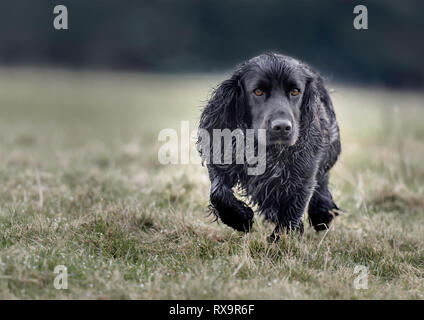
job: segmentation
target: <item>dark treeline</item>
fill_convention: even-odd
[[[0,0],[0,65],[46,65],[88,68],[126,69],[159,72],[198,72],[224,70],[245,59],[265,51],[276,51],[297,57],[315,66],[332,79],[383,84],[391,86],[424,86],[424,0],[395,1],[303,0],[292,1],[226,0],[124,0]],[[53,7],[60,4],[66,5],[69,11],[69,30],[59,32],[53,28]],[[369,30],[354,30],[353,25],[353,7],[358,4],[366,4],[369,14]]]

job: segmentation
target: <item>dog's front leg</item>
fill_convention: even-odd
[[[251,208],[246,205],[246,204],[235,197],[232,188],[233,184],[229,181],[228,177],[225,177],[211,166],[208,167],[210,176],[211,184],[210,199],[212,210],[216,217],[220,218],[221,221],[227,225],[239,231],[249,232],[252,227],[254,214]]]
[[[282,197],[276,218],[274,220],[276,226],[273,232],[269,238],[271,242],[275,241],[279,239],[279,235],[283,232],[288,233],[296,233],[303,234],[304,230],[304,226],[302,221],[302,217],[306,209],[308,203],[313,191],[313,187],[309,186],[305,186],[296,192],[294,192],[289,195]]]

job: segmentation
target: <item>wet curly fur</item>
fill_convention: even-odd
[[[222,222],[237,230],[247,232],[252,228],[254,214],[250,206],[257,205],[258,211],[268,220],[276,224],[276,228],[272,236],[277,236],[282,230],[303,232],[302,214],[308,208],[309,223],[318,231],[327,229],[338,209],[328,188],[329,171],[337,160],[341,150],[338,126],[330,97],[321,76],[307,65],[292,58],[278,54],[268,53],[251,59],[240,65],[230,78],[222,82],[214,91],[202,113],[199,128],[207,130],[212,136],[212,129],[247,129],[252,127],[252,114],[247,102],[244,77],[248,73],[261,72],[268,77],[285,83],[294,75],[303,82],[304,88],[299,105],[298,137],[294,145],[272,144],[266,146],[266,171],[260,175],[247,175],[248,164],[231,164],[227,165],[208,163],[207,166],[211,183],[210,200],[212,211]],[[236,186],[249,201],[249,205],[236,198],[233,190]],[[199,138],[198,147],[203,159],[208,154]]]

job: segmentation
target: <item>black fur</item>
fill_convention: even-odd
[[[244,129],[253,127],[252,110],[255,106],[248,102],[250,92],[246,92],[246,78],[254,76],[258,73],[270,80],[281,83],[282,92],[287,89],[287,84],[294,79],[303,88],[297,107],[295,102],[290,108],[297,108],[299,113],[298,126],[298,136],[294,145],[280,144],[267,144],[266,151],[267,160],[265,172],[261,175],[247,175],[248,164],[230,164],[226,165],[207,163],[211,184],[210,201],[213,212],[221,221],[237,230],[247,232],[252,228],[254,214],[250,207],[235,197],[233,188],[238,187],[247,198],[250,205],[257,205],[259,211],[266,219],[275,223],[277,235],[282,229],[303,231],[302,216],[308,206],[309,221],[316,230],[327,229],[334,216],[332,210],[338,209],[328,188],[329,171],[336,162],[341,150],[338,127],[331,100],[320,75],[308,66],[292,58],[272,53],[258,56],[242,64],[233,74],[230,79],[223,81],[213,93],[211,98],[202,113],[199,127],[208,131],[212,137],[212,129]],[[213,151],[204,149],[200,138],[198,144],[203,159]]]

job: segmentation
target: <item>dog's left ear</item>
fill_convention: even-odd
[[[301,117],[303,117],[304,123],[310,123],[313,119],[318,110],[316,109],[317,105],[321,102],[327,103],[331,103],[330,97],[328,92],[324,85],[324,80],[316,71],[305,65],[304,70],[307,80],[304,94],[302,99],[301,112]]]

